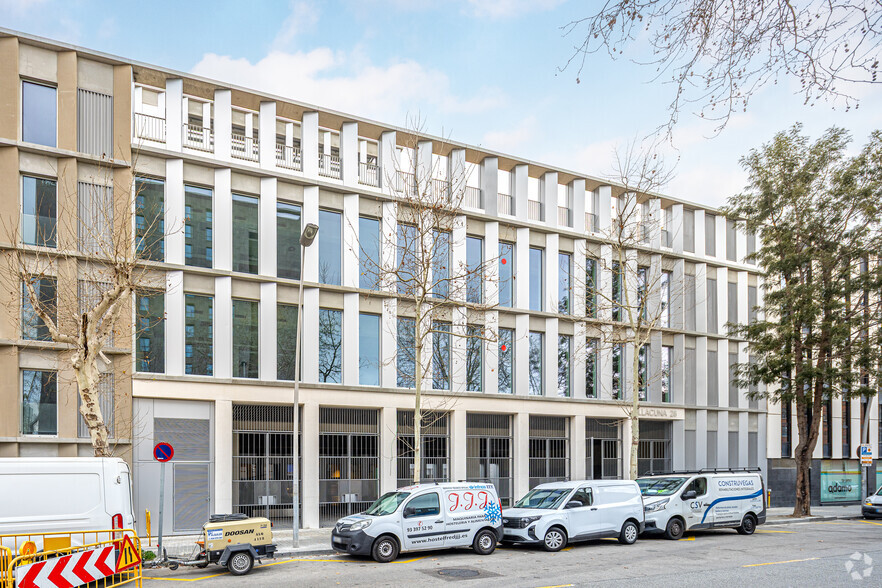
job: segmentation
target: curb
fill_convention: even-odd
[[[862,518],[859,515],[825,515],[820,516],[813,516],[797,518],[786,517],[770,519],[766,519],[765,525],[779,525],[803,522],[813,522],[839,520],[849,520]]]
[[[286,558],[293,557],[311,555],[332,555],[337,553],[333,549],[321,548],[317,548],[313,549],[293,550],[294,549],[276,551],[274,555],[277,557],[282,557]]]

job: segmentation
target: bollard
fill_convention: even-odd
[[[770,508],[771,508],[771,501],[772,491],[770,488],[767,492],[767,507]]]
[[[151,523],[151,514],[149,509],[145,509],[145,527],[146,533],[148,537],[148,546],[152,546]]]

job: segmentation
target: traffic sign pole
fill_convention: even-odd
[[[169,443],[157,443],[153,451],[154,459],[160,463],[160,482],[159,505],[158,538],[158,556],[160,561],[164,559],[164,553],[162,543],[163,530],[164,508],[165,470],[166,462],[170,461],[174,455],[174,449]]]

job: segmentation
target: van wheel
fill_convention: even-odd
[[[387,563],[396,559],[399,554],[399,547],[397,542],[394,537],[387,535],[381,537],[374,542],[371,553],[374,560],[380,563]]]
[[[481,529],[476,535],[473,541],[472,547],[475,552],[480,555],[488,555],[493,553],[497,545],[497,538],[495,533],[487,529]]]
[[[234,554],[230,557],[227,563],[227,567],[231,574],[235,576],[241,576],[250,572],[253,567],[253,559],[250,553],[243,551]]]
[[[748,513],[743,519],[741,525],[736,529],[739,534],[744,535],[750,535],[754,533],[756,529],[757,524],[756,519],[753,514]]]
[[[639,532],[637,524],[632,521],[626,521],[622,528],[618,539],[620,543],[628,545],[634,544],[637,540]]]
[[[667,524],[665,532],[665,538],[672,540],[678,540],[683,537],[685,531],[685,527],[682,521],[678,518],[671,518]]]
[[[553,526],[546,533],[544,537],[543,544],[544,549],[549,552],[557,552],[567,545],[567,536],[565,531],[561,527]]]

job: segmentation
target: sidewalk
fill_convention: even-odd
[[[812,517],[796,518],[791,517],[793,511],[793,507],[776,507],[767,509],[767,519],[766,524],[786,524],[796,522],[816,521],[859,518],[861,515],[861,505],[849,505],[845,506],[811,506]]]
[[[299,547],[293,548],[293,531],[274,529],[273,534],[274,541],[278,548],[276,556],[318,554],[328,554],[334,552],[331,548],[331,527],[321,529],[301,529],[299,533]],[[195,542],[200,539],[202,535],[176,535],[163,537],[163,546],[169,557],[189,557],[194,554],[196,547]],[[148,537],[141,537],[141,545],[143,549],[157,552],[157,537],[152,537],[148,543]]]

